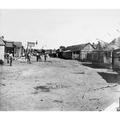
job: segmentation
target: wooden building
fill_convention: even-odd
[[[4,56],[5,44],[3,40],[2,39],[1,37],[0,40],[0,61],[1,59],[4,63]]]
[[[67,51],[63,51],[62,54],[62,58],[67,59],[72,59],[72,54],[71,50],[65,50]]]
[[[21,57],[21,56],[23,53],[23,49],[22,42],[16,42],[12,43],[14,44],[14,57]]]
[[[112,65],[113,69],[119,69],[120,71],[120,49],[117,49],[113,51],[113,67]]]
[[[65,49],[67,50],[63,52],[67,54],[65,55],[69,54],[71,57],[71,59],[75,59],[83,61],[87,61],[88,60],[87,56],[88,58],[88,53],[91,53],[94,49],[93,45],[89,43],[85,43],[87,44],[83,44],[77,45],[69,46]]]
[[[12,41],[4,41],[5,43],[5,53],[12,53],[14,57],[14,42]]]
[[[14,57],[21,57],[24,51],[22,44],[22,42],[6,41],[5,42],[5,53],[12,53]]]

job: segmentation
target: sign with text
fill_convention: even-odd
[[[31,48],[35,46],[35,42],[27,42],[27,47],[30,47]]]

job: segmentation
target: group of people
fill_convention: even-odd
[[[36,60],[37,62],[42,61],[42,58],[40,57],[43,57],[45,62],[46,62],[47,56],[47,54],[46,53],[42,54],[38,52],[37,52],[33,55],[36,56]],[[25,54],[25,58],[27,61],[27,63],[31,64],[31,54],[33,53],[28,52]]]
[[[42,58],[40,57],[43,57],[45,62],[46,62],[47,56],[47,55],[44,51],[44,53],[35,52],[37,53],[35,53],[36,59],[37,62],[42,61]],[[9,53],[6,53],[5,57],[7,61],[7,65],[8,63],[11,67],[12,66],[13,58],[13,54],[8,52]],[[30,52],[26,52],[25,54],[25,58],[27,61],[27,63],[31,64],[31,57],[32,53]]]
[[[45,53],[41,55],[41,54],[37,52],[36,55],[36,60],[37,62],[42,61],[41,56],[45,57],[44,58],[45,63],[46,62],[47,54]]]
[[[40,53],[37,53],[36,56],[36,60],[37,62],[42,61],[42,60],[41,56],[43,56],[45,62],[46,62],[47,54],[45,53],[41,55]]]

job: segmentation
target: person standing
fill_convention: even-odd
[[[10,52],[9,57],[10,66],[12,66],[13,54],[11,53]]]
[[[6,54],[7,63],[9,63],[9,53]]]
[[[39,53],[37,51],[36,58],[37,63],[39,59]]]
[[[40,53],[39,54],[38,58],[39,56],[39,62],[42,61]]]
[[[44,56],[44,60],[46,63],[47,54],[45,52]]]
[[[27,54],[27,63],[31,64],[29,63],[31,63],[30,58],[31,56],[29,52]]]

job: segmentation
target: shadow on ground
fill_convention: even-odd
[[[83,61],[82,65],[93,68],[97,69],[106,68],[106,66],[101,65],[97,64],[87,63],[86,62],[84,63]]]
[[[102,78],[106,80],[107,83],[116,83],[120,84],[120,74],[106,73],[102,72],[98,72],[99,75],[103,77]]]
[[[52,63],[52,61],[48,61],[48,59],[46,62]]]

